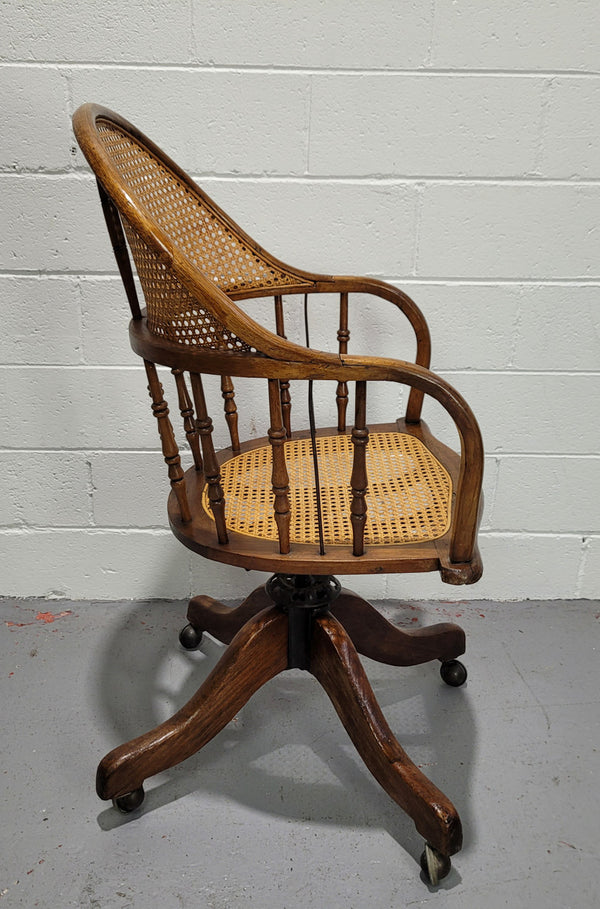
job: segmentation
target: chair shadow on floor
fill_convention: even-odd
[[[283,673],[259,690],[226,728],[194,756],[149,781],[141,814],[148,814],[189,795],[215,794],[252,810],[305,823],[384,829],[417,861],[423,844],[410,818],[387,796],[360,760],[323,689],[311,675],[296,669]],[[183,651],[178,642],[178,631],[185,622],[185,603],[151,601],[124,606],[120,619],[105,642],[90,680],[106,727],[104,750],[146,732],[177,711],[195,692],[214,667],[226,648],[205,634],[200,651]],[[474,840],[475,830],[470,804],[470,775],[476,744],[476,725],[466,686],[459,691],[442,684],[437,661],[408,668],[388,666],[363,658],[363,665],[392,730],[415,763],[453,800],[462,817],[466,850]],[[101,829],[109,830],[140,815],[122,815],[107,802],[97,818]],[[415,627],[415,608],[399,606],[386,613],[394,625]],[[455,870],[444,884],[449,887],[456,884],[457,874]],[[202,810],[190,800],[189,811]]]

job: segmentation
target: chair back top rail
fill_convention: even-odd
[[[238,225],[171,159],[154,143],[133,125],[117,114],[98,105],[85,104],[76,111],[73,120],[76,137],[106,197],[111,200],[120,214],[130,241],[137,235],[157,260],[156,268],[169,271],[185,293],[191,296],[244,345],[267,356],[296,361],[310,360],[312,354],[303,347],[278,336],[255,321],[235,304],[235,300],[279,292],[358,292],[371,293],[389,300],[403,311],[413,326],[417,341],[417,363],[429,366],[430,344],[427,323],[416,304],[403,292],[375,279],[327,276],[290,267],[263,249]],[[228,258],[236,251],[250,261],[258,262],[261,276],[268,273],[270,280],[257,279],[240,286],[227,281],[224,288],[195,264],[189,248],[189,232],[198,229],[201,218],[218,225],[218,242]],[[162,182],[155,203],[143,198],[143,190],[151,181],[154,172],[126,175],[126,166],[121,159],[127,157],[126,151],[108,146],[103,138],[110,129],[117,131],[161,174]],[[159,222],[157,212],[172,204],[169,197],[171,191],[184,202],[185,242],[168,231],[173,222]],[[190,226],[190,206],[197,212],[196,223]],[[239,256],[232,267],[234,272],[239,265]]]

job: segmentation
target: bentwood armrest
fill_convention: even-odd
[[[310,288],[303,288],[302,292],[310,294],[353,294],[358,293],[376,297],[391,303],[403,313],[413,327],[417,344],[416,362],[423,366],[429,366],[431,353],[430,332],[424,315],[412,298],[400,289],[388,283],[375,278],[364,276],[327,276],[312,274],[313,284]],[[251,299],[253,295],[246,292],[240,292],[229,295],[235,300]],[[288,288],[281,288],[280,293],[289,293]]]

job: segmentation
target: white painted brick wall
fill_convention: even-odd
[[[433,366],[463,392],[479,417],[486,445],[485,508],[480,539],[486,574],[478,585],[451,591],[436,575],[348,578],[348,585],[371,597],[514,598],[600,597],[599,455],[600,247],[600,6],[596,0],[506,0],[406,0],[307,0],[300,4],[230,0],[154,0],[76,4],[7,0],[0,39],[0,184],[4,220],[0,250],[0,594],[83,598],[182,597],[202,591],[227,598],[244,594],[261,578],[191,556],[167,530],[165,502],[168,487],[141,367],[127,344],[127,309],[90,174],[71,134],[70,117],[79,103],[90,99],[114,107],[152,136],[267,248],[306,269],[374,274],[405,288],[425,310],[433,335]],[[411,333],[386,303],[360,298],[351,315],[352,349],[409,358],[415,353]],[[263,434],[265,405],[251,382],[237,388],[244,434]],[[371,396],[372,418],[384,417],[392,399],[399,414],[404,395],[385,386]],[[331,348],[329,300],[316,312],[313,340]],[[426,416],[450,441],[455,434],[431,402]],[[289,318],[289,334],[300,341],[301,321],[297,313]],[[332,421],[332,402],[319,402],[320,419]],[[215,414],[217,441],[225,441],[224,422]],[[258,300],[247,305],[262,315],[265,306]]]
[[[531,172],[535,164],[544,81],[540,78],[499,79],[490,76],[435,74],[412,75],[379,73],[371,75],[365,74],[313,76],[311,116],[310,172],[329,176],[344,166],[348,175],[384,175],[415,174],[434,176],[513,176]],[[520,104],[513,103],[517,92]]]

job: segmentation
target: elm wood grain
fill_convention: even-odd
[[[284,427],[286,431],[286,437],[289,439],[292,435],[291,420],[292,400],[290,390],[290,384],[289,380],[282,379],[280,382],[281,406],[282,410],[282,419]]]
[[[219,468],[212,439],[213,425],[212,420],[208,414],[201,376],[197,373],[191,373],[192,390],[197,416],[196,425],[200,436],[204,461],[204,473],[208,487],[208,495],[211,509],[213,513],[218,541],[221,545],[227,543],[228,538],[225,515],[225,504]]]
[[[235,389],[231,377],[224,374],[221,378],[221,392],[224,404],[224,412],[230,435],[232,451],[236,452],[239,451],[240,443],[238,429],[238,418],[237,407],[235,401]]]
[[[397,666],[407,666],[418,665],[435,659],[446,661],[457,658],[465,652],[465,632],[454,623],[439,623],[421,628],[403,629],[396,627],[381,615],[376,608],[363,598],[351,591],[343,588],[338,598],[330,607],[330,611],[343,626],[358,653],[379,662]]]
[[[178,396],[178,403],[183,422],[184,429],[188,443],[192,452],[195,468],[198,470],[203,470],[203,463],[200,448],[200,443],[198,430],[195,422],[193,406],[189,395],[183,369],[173,369],[171,370],[175,380]]]
[[[353,556],[362,556],[364,552],[364,535],[367,511],[366,495],[368,487],[368,480],[366,466],[366,449],[369,437],[369,431],[366,425],[366,382],[361,381],[356,383],[356,400],[354,425],[351,435],[351,440],[354,447],[353,464],[350,482],[352,493],[350,518],[353,532]]]
[[[444,855],[452,855],[460,850],[462,843],[462,830],[458,813],[450,801],[413,763],[398,743],[384,717],[350,638],[340,623],[331,614],[316,618],[312,642],[311,671],[326,691],[358,752],[372,774],[388,794],[414,821],[416,828],[427,841]]]
[[[272,488],[274,496],[274,514],[278,532],[279,544],[279,553],[284,554],[290,553],[290,521],[289,478],[285,460],[284,443],[287,437],[287,433],[282,421],[280,388],[278,380],[269,380],[268,386],[270,419],[271,423],[268,432],[268,438],[272,452]]]
[[[111,751],[100,763],[97,774],[97,793],[103,799],[115,798],[140,788],[146,779],[179,763],[201,749],[228,723],[260,687],[288,667],[288,616],[278,607],[270,606],[253,615],[236,634],[215,668],[188,703],[171,718],[150,731]],[[315,617],[311,639],[310,670],[326,691],[365,764],[385,790],[412,818],[417,829],[429,843],[445,855],[453,855],[461,846],[460,820],[452,804],[412,763],[392,733],[379,707],[350,638],[341,625],[329,612]],[[262,587],[240,607],[250,613],[269,596]],[[222,604],[199,603],[201,613],[219,615]],[[220,628],[226,637],[231,629]]]
[[[147,778],[176,765],[199,750],[224,728],[257,690],[287,667],[287,617],[277,608],[272,606],[252,618],[237,634],[216,666],[192,698],[175,715],[152,730],[113,750],[101,761],[97,773],[97,793],[101,799],[111,799],[139,788]]]
[[[144,361],[148,382],[148,389],[152,402],[152,410],[157,422],[164,460],[167,465],[172,490],[176,498],[182,522],[187,523],[192,519],[187,496],[185,478],[181,463],[178,448],[169,415],[168,403],[164,400],[162,385],[159,380],[154,364],[148,361]]]
[[[337,335],[340,356],[347,353],[350,334],[348,326],[348,292],[342,292],[340,295],[340,320]],[[346,431],[346,415],[348,400],[348,386],[347,382],[343,381],[337,383],[336,400],[338,415],[338,432],[342,433]]]
[[[422,628],[402,629],[393,625],[370,603],[352,591],[342,588],[341,593],[329,607],[331,614],[341,623],[358,653],[376,661],[397,666],[412,666],[435,660],[447,661],[457,658],[465,652],[465,633],[460,627],[452,623],[440,623]],[[257,587],[238,607],[229,607],[210,596],[202,595],[192,598],[188,606],[187,619],[198,632],[205,632],[227,645],[248,620],[272,603],[264,585]]]
[[[292,433],[291,426],[291,415],[292,403],[290,391],[290,384],[288,380],[281,379],[280,384],[282,417],[287,437],[290,438]],[[274,295],[275,308],[276,330],[278,336],[286,340],[283,306],[283,297],[279,294]]]
[[[438,550],[440,561],[439,572],[443,582],[454,586],[475,583],[482,577],[483,571],[482,560],[476,540],[474,544],[470,560],[463,563],[455,562],[450,559],[448,548],[445,543],[445,538],[434,541]],[[408,432],[420,440],[445,467],[452,478],[453,488],[457,489],[460,473],[460,462],[455,452],[433,436],[426,423],[422,420],[417,424],[411,424],[402,419],[398,419],[395,426],[399,432]],[[484,502],[483,492],[479,497],[479,502],[476,519],[475,534],[478,529],[482,518]]]
[[[211,635],[224,644],[229,644],[242,627],[259,612],[272,605],[272,601],[265,589],[265,585],[261,585],[252,592],[238,607],[232,608],[209,596],[201,595],[192,598],[188,604],[187,621],[199,632],[205,632]]]

